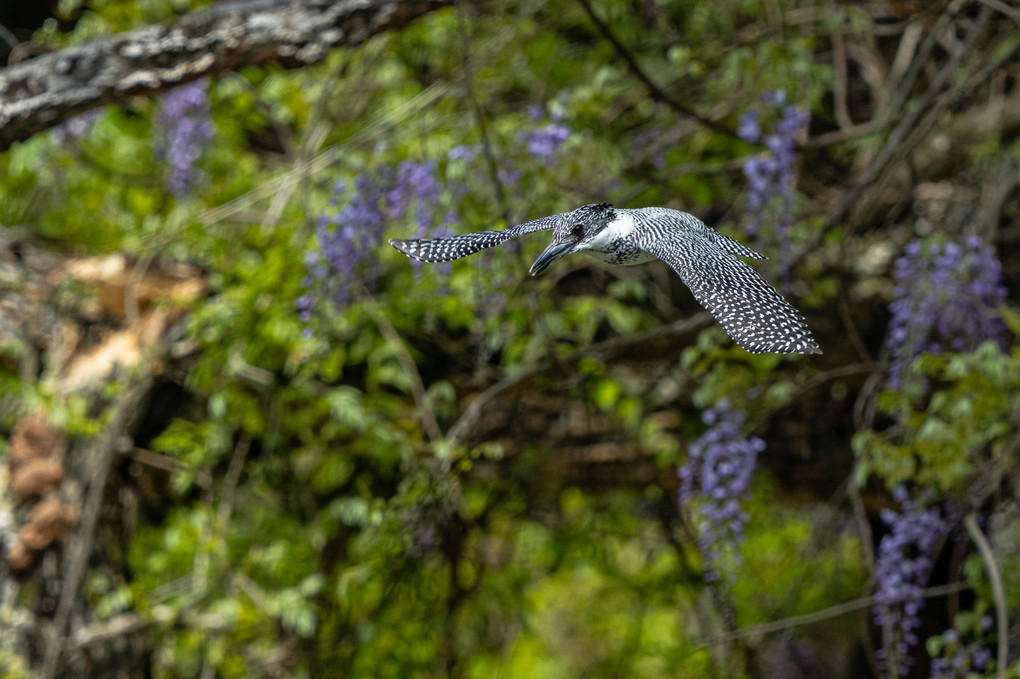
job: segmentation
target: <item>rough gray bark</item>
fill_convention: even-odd
[[[449,4],[450,0],[244,0],[218,4],[209,9],[184,16],[175,23],[150,26],[106,38],[89,44],[53,52],[0,70],[0,150],[87,110],[141,94],[151,94],[216,72],[275,61],[291,67],[319,62],[335,47],[358,45],[374,35],[398,27],[431,10]]]

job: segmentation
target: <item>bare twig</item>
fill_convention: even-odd
[[[1020,11],[1008,5],[1000,0],[979,0],[980,2],[1010,18],[1016,23],[1020,24]]]
[[[156,452],[146,449],[135,447],[123,452],[123,454],[140,464],[172,473],[195,473],[195,483],[201,488],[206,489],[212,484],[212,476],[205,470],[195,470],[178,460]]]
[[[834,67],[834,113],[841,132],[853,128],[853,122],[849,112],[847,101],[847,85],[848,77],[846,48],[842,32],[842,27],[838,27],[833,30],[831,38],[832,43]],[[831,13],[835,11],[833,0],[826,0],[825,5],[826,11]]]
[[[873,534],[864,503],[860,490],[855,482],[855,478],[859,462],[855,461],[854,467],[846,482],[847,495],[850,501],[852,510],[860,537],[860,542],[864,557],[864,561],[869,574],[874,574],[875,568],[875,560]]]
[[[477,422],[484,407],[497,396],[501,393],[530,377],[538,371],[537,367],[498,381],[486,389],[473,400],[450,429],[447,437],[454,442],[459,442]]]
[[[869,361],[860,363],[849,364],[815,374],[797,386],[796,390],[790,398],[790,403],[796,402],[800,396],[830,381],[858,374],[874,373],[882,365]],[[747,431],[754,431],[779,411],[789,406],[784,404],[777,407],[764,410],[747,423],[746,427]]]
[[[90,624],[75,631],[73,635],[68,641],[68,649],[76,649],[99,643],[106,643],[144,629],[150,623],[136,613],[125,613],[103,621]]]
[[[964,526],[977,547],[984,563],[991,583],[996,612],[997,636],[997,662],[996,671],[998,679],[1005,679],[1008,662],[1008,624],[1005,592],[1002,579],[990,544],[978,525],[975,513],[969,513],[964,520]]]
[[[377,307],[373,301],[368,301],[364,306],[386,340],[396,352],[397,359],[410,378],[412,396],[418,408],[421,412],[422,421],[426,431],[432,441],[441,441],[444,436],[436,418],[434,410],[430,405],[426,389],[416,365],[400,335],[385,315]]]
[[[0,39],[8,45],[12,50],[18,46],[20,42],[13,32],[4,25],[0,25]]]
[[[155,254],[149,253],[136,262],[130,271],[124,291],[125,325],[129,328],[140,328],[140,318],[139,289],[154,260]]]
[[[953,0],[926,37],[906,73],[900,81],[894,93],[879,116],[880,126],[898,120],[882,148],[859,176],[853,187],[843,197],[829,223],[841,221],[859,200],[861,192],[875,181],[895,158],[898,152],[902,153],[901,143],[920,116],[926,112],[931,101],[951,74],[955,73],[961,55],[954,55],[930,83],[921,103],[917,107],[903,115],[903,105],[921,71],[922,66],[927,63],[927,57],[936,44],[936,39],[962,7],[965,0]]]
[[[139,402],[148,391],[152,381],[151,375],[146,374],[126,391],[114,407],[112,416],[100,436],[92,442],[87,454],[92,475],[88,482],[87,492],[79,526],[72,538],[65,553],[66,577],[57,610],[52,623],[46,631],[46,640],[43,664],[39,676],[43,679],[52,679],[56,674],[72,609],[76,601],[88,565],[112,458],[125,429]]]
[[[804,148],[820,148],[844,142],[853,139],[866,136],[880,130],[881,126],[877,120],[873,119],[845,129],[840,129],[820,134],[805,141],[802,146]]]
[[[449,95],[450,86],[445,83],[436,83],[431,86],[388,114],[363,127],[359,131],[343,142],[329,147],[308,161],[296,163],[288,172],[262,184],[256,188],[224,204],[201,213],[198,218],[198,222],[204,225],[209,225],[222,221],[239,213],[257,202],[276,194],[292,182],[295,175],[314,175],[340,159],[351,146],[395,127],[409,117],[434,104]]]
[[[871,362],[872,358],[865,345],[854,321],[846,298],[847,294],[845,283],[842,277],[838,281],[838,289],[836,297],[837,309],[842,323],[847,332],[847,336],[861,360],[867,362]],[[846,249],[844,246],[844,253]]]
[[[737,629],[731,632],[700,640],[698,646],[712,646],[746,638],[769,634],[801,626],[814,624],[855,611],[868,608],[875,604],[875,597],[869,596],[846,602],[815,612]],[[944,596],[971,588],[968,583],[960,581],[925,589],[922,593],[923,598],[934,598]]]
[[[891,166],[906,159],[912,151],[928,139],[931,131],[939,122],[943,114],[967,87],[975,82],[969,79],[961,80],[944,92],[943,88],[951,77],[957,77],[962,69],[960,63],[964,55],[968,54],[987,23],[991,11],[986,7],[981,7],[977,19],[973,22],[961,48],[953,52],[951,57],[929,84],[917,107],[906,114],[890,135],[888,142],[879,154],[882,161],[873,167],[874,171],[866,181],[875,185],[879,190],[888,183],[890,173],[885,171]]]
[[[637,63],[634,57],[612,31],[608,25],[599,18],[588,0],[578,0],[591,20],[596,26],[605,39],[611,43],[617,53],[624,61],[634,76],[644,84],[653,99],[666,104],[679,114],[694,120],[712,131],[732,137],[736,136],[735,131],[728,128],[702,115],[671,96],[655,83],[651,79]]]
[[[224,477],[219,506],[217,512],[217,528],[221,535],[226,533],[234,501],[237,485],[246,459],[251,446],[251,437],[246,433],[242,433],[231,457],[227,472]]]
[[[661,337],[686,334],[706,325],[712,319],[707,312],[699,312],[690,317],[651,330],[622,337],[617,337],[586,347],[576,350],[567,356],[555,361],[560,364],[568,364],[583,357],[593,357],[603,360],[636,345],[655,340]],[[448,438],[455,442],[460,442],[476,424],[484,407],[501,393],[538,373],[549,369],[554,364],[554,354],[518,374],[500,380],[479,394],[467,407],[449,431]]]
[[[467,96],[471,104],[479,130],[483,153],[486,161],[486,167],[496,200],[501,209],[504,221],[509,225],[511,217],[505,191],[499,176],[498,165],[493,150],[486,123],[485,116],[474,90],[473,75],[470,58],[470,45],[467,30],[467,13],[465,0],[458,0],[457,5],[458,19],[457,23],[460,42],[464,85]]]

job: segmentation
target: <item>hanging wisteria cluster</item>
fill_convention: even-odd
[[[340,208],[342,200],[349,188],[342,182],[335,185],[330,210],[320,215],[316,227],[314,247],[305,253],[306,275],[303,280],[305,291],[296,302],[301,318],[307,324],[319,299],[327,298],[340,307],[350,304],[356,288],[355,281],[367,291],[372,291],[379,274],[377,250],[383,243],[388,222],[413,216],[417,229],[412,236],[416,238],[449,236],[453,234],[452,225],[460,218],[455,208],[442,209],[444,204],[456,204],[470,188],[466,182],[446,182],[438,162],[430,159],[422,162],[407,160],[397,165],[379,164],[364,171],[358,176],[345,206]],[[556,163],[563,145],[574,134],[563,122],[562,105],[550,105],[551,114],[547,117],[542,107],[533,107],[532,119],[545,123],[519,136],[528,157],[547,167]],[[469,177],[483,174],[481,144],[455,146],[448,154],[449,164],[463,164]],[[508,154],[497,161],[498,179],[507,187],[513,187],[520,179],[522,172]],[[430,266],[442,275],[450,272],[450,263]],[[501,304],[486,304],[487,309],[500,308]],[[412,266],[421,267],[420,262],[411,260]]]
[[[574,136],[574,132],[564,121],[565,115],[564,102],[552,102],[549,107],[550,111],[548,115],[543,107],[536,105],[530,107],[529,116],[533,121],[542,122],[542,125],[521,132],[517,138],[528,158],[538,162],[539,166],[552,167],[558,162],[563,146]],[[518,165],[514,162],[513,154],[506,154],[497,159],[497,175],[500,182],[507,188],[517,185],[526,169],[525,164]],[[481,144],[459,145],[448,153],[449,161],[462,161],[472,167],[479,162],[482,151]]]
[[[742,504],[748,499],[750,482],[757,463],[757,456],[765,447],[763,440],[756,437],[746,438],[741,431],[745,418],[744,411],[733,409],[728,400],[724,399],[703,412],[702,419],[709,429],[687,447],[687,462],[677,470],[680,480],[679,500],[682,509],[688,509],[696,517],[694,522],[700,548],[706,564],[705,573],[707,580],[718,580],[722,557],[725,553],[736,563],[740,562],[739,546],[744,540],[744,526],[749,518]]]
[[[875,577],[877,583],[874,611],[876,624],[884,630],[883,647],[876,655],[893,672],[904,675],[908,672],[911,660],[908,650],[918,642],[917,631],[920,626],[919,613],[924,604],[923,591],[931,570],[934,549],[947,532],[947,528],[937,508],[924,508],[911,499],[906,489],[901,486],[893,490],[893,497],[900,505],[900,510],[884,509],[880,516],[890,531],[880,540],[876,556]]]
[[[187,195],[201,180],[203,176],[197,165],[214,133],[209,100],[207,94],[208,80],[202,79],[175,88],[165,93],[160,99],[157,124],[162,133],[155,143],[156,158],[168,165],[166,180],[167,186],[173,195],[180,197]]]
[[[792,223],[793,193],[795,177],[794,167],[797,157],[795,146],[795,137],[809,121],[808,114],[795,106],[786,105],[786,90],[765,91],[760,98],[763,105],[776,115],[780,115],[771,132],[764,134],[760,122],[760,112],[758,108],[750,108],[741,119],[737,132],[740,138],[751,143],[762,143],[768,148],[766,152],[750,156],[744,163],[743,170],[748,179],[748,210],[755,216],[748,230],[751,235],[761,226],[762,213],[777,197],[782,199],[779,216],[782,223]]]
[[[407,215],[413,201],[415,218],[418,228],[415,237],[420,238],[425,237],[439,206],[441,188],[437,173],[437,162],[433,160],[423,162],[403,161],[397,168],[393,186],[387,193],[387,201],[392,219],[400,219]]]
[[[565,115],[564,102],[552,102],[549,107],[549,122],[538,128],[523,132],[520,137],[529,155],[537,159],[546,166],[554,165],[561,147],[571,138],[573,132],[564,122]],[[545,116],[545,110],[539,106],[532,106],[530,112],[530,117],[534,120],[542,120]]]
[[[449,225],[458,218],[452,210],[446,213],[439,228],[432,233],[428,233],[440,209],[441,188],[436,161],[419,162],[408,160],[399,164],[396,169],[384,163],[365,170],[355,179],[354,188],[345,207],[340,208],[341,201],[348,191],[343,181],[335,184],[329,211],[320,214],[316,226],[314,247],[305,253],[306,275],[302,281],[306,291],[296,302],[303,323],[311,320],[313,308],[319,299],[324,297],[341,307],[349,304],[356,289],[355,282],[366,290],[373,290],[379,274],[378,251],[384,241],[384,233],[389,220],[405,218],[412,210],[418,226],[416,237],[441,236],[449,233]]]
[[[994,340],[1004,347],[1009,333],[998,308],[1004,302],[1007,292],[1002,282],[1001,264],[993,248],[975,236],[971,236],[963,244],[913,241],[907,247],[904,255],[896,261],[894,296],[889,308],[892,316],[886,342],[890,360],[889,385],[896,389],[901,386],[907,366],[921,352],[962,352],[974,350],[984,340]]]
[[[558,150],[572,136],[569,128],[558,122],[551,122],[543,127],[526,133],[522,136],[529,154],[540,159],[547,164],[553,164]]]
[[[931,660],[931,679],[965,679],[975,673],[981,673],[988,667],[992,659],[992,654],[988,647],[979,642],[965,643],[956,629],[948,629],[940,636],[938,652]],[[989,629],[992,624],[991,618],[986,616],[981,619],[981,626],[983,630]]]
[[[748,180],[747,210],[752,217],[747,227],[748,236],[757,234],[765,219],[773,219],[770,241],[778,243],[781,252],[778,258],[780,276],[785,278],[792,263],[792,249],[788,231],[793,223],[796,152],[795,147],[796,136],[809,122],[809,114],[795,106],[786,104],[786,90],[765,91],[760,98],[766,116],[757,108],[750,108],[741,119],[737,131],[738,136],[747,142],[764,144],[766,151],[748,157],[743,164],[743,171]],[[761,117],[778,118],[770,132],[764,133],[761,123]]]

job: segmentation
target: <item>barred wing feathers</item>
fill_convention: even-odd
[[[751,353],[765,352],[815,354],[821,352],[810,332],[802,315],[751,267],[730,253],[719,249],[713,239],[692,236],[691,232],[645,226],[634,236],[637,246],[667,263],[691,290],[695,297],[716,319],[737,344]]]
[[[389,241],[394,248],[411,258],[426,262],[444,262],[468,256],[503,243],[513,238],[540,231],[553,229],[559,221],[571,213],[562,213],[531,221],[498,231],[486,231],[434,239],[411,239],[407,240],[393,239]]]

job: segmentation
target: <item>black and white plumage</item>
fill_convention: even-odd
[[[547,230],[553,230],[553,241],[535,261],[530,270],[535,275],[564,255],[581,252],[600,260],[619,265],[637,265],[658,258],[668,264],[691,290],[696,298],[718,321],[737,344],[752,353],[821,353],[800,313],[751,267],[735,256],[764,259],[759,253],[717,232],[692,215],[667,208],[618,209],[606,204],[596,204],[521,224],[501,231],[486,231],[440,239],[390,240],[391,245],[407,256],[426,262],[442,262],[467,256],[525,234]]]

